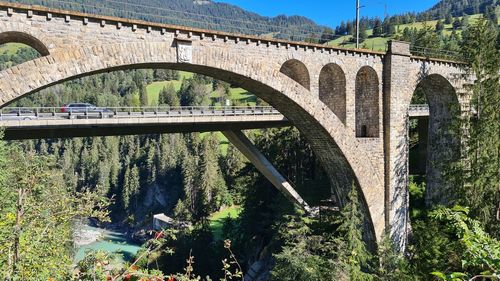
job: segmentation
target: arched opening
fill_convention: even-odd
[[[49,54],[47,48],[37,39],[27,34],[18,32],[5,32],[0,34],[0,71],[4,70],[17,65]]]
[[[346,121],[346,80],[345,75],[341,67],[335,64],[327,64],[321,71],[319,81],[319,94],[320,100],[326,104],[337,116],[345,125]]]
[[[412,144],[410,148],[410,173],[419,177],[416,181],[425,182],[425,205],[430,206],[449,203],[453,199],[452,180],[449,175],[450,165],[460,157],[460,140],[455,129],[456,122],[460,112],[458,98],[455,90],[448,80],[439,75],[434,74],[426,77],[417,85],[412,101],[413,107],[419,108],[410,113],[410,144]],[[429,109],[428,114],[417,114],[417,111],[425,111],[425,103]]]
[[[310,77],[309,72],[305,64],[295,59],[293,59],[285,62],[282,66],[280,70],[280,72],[284,74],[294,80],[305,88],[309,90],[310,90]]]
[[[31,47],[37,51],[41,56],[46,56],[50,54],[48,48],[38,39],[28,34],[20,32],[15,32],[6,32],[0,33],[0,45],[11,43],[18,43],[26,45]]]
[[[300,131],[307,139],[326,171],[331,182],[336,201],[341,206],[345,205],[347,195],[354,181],[363,192],[369,186],[368,182],[379,184],[378,180],[372,175],[362,175],[360,171],[369,169],[370,161],[357,161],[362,158],[354,150],[344,149],[349,142],[344,140],[353,138],[337,118],[329,118],[333,123],[326,124],[307,111],[306,100],[296,97],[294,92],[288,94],[289,88],[280,86],[290,82],[282,76],[272,77],[253,75],[255,65],[242,63],[246,58],[231,57],[218,60],[208,61],[198,64],[181,64],[176,62],[176,58],[165,57],[151,59],[145,58],[146,62],[131,60],[124,61],[117,59],[106,64],[96,63],[94,59],[82,58],[81,65],[87,67],[73,68],[74,62],[62,64],[61,68],[68,68],[69,72],[59,72],[55,71],[43,85],[37,85],[36,90],[24,85],[21,89],[3,90],[7,93],[17,93],[17,95],[11,95],[8,100],[3,100],[4,105],[20,97],[63,82],[95,74],[117,70],[140,69],[150,68],[159,69],[172,69],[191,72],[213,77],[242,88],[254,93],[285,115]],[[371,211],[376,207],[373,198],[365,198],[360,191],[360,200],[367,216],[367,234],[373,241],[377,230],[380,235],[382,226],[375,226],[373,222],[379,222],[382,214]],[[333,125],[341,129],[333,135],[326,128]],[[109,50],[109,57],[120,56],[113,50]],[[27,66],[21,70],[31,71]],[[307,93],[306,89],[296,91]],[[165,50],[160,45],[157,50]],[[224,60],[231,60],[230,64]],[[355,167],[350,163],[356,163]]]
[[[378,76],[374,69],[365,65],[358,72],[356,79],[355,101],[356,115],[356,136],[360,138],[378,138],[380,132],[379,125],[380,127],[379,114],[379,81]]]

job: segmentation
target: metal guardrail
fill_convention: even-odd
[[[0,109],[0,121],[40,120],[77,119],[94,119],[117,118],[170,118],[204,116],[232,116],[281,115],[281,113],[272,107],[265,106],[261,107],[257,106],[256,107],[234,106],[230,107],[212,106],[198,106],[170,107],[86,107],[76,108],[54,107],[10,107]]]
[[[426,48],[412,45],[411,47],[410,45],[410,51],[412,55],[421,57],[430,58],[435,58],[449,60],[457,61],[461,61],[463,58],[461,53],[442,49]]]
[[[429,111],[429,106],[426,104],[414,104],[410,105],[409,111],[411,112],[412,111]]]
[[[430,115],[430,109],[428,105],[426,104],[414,104],[410,105],[408,113],[409,117],[412,118],[425,117]]]

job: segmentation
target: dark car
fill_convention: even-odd
[[[60,110],[64,113],[69,113],[69,118],[109,118],[114,116],[114,112],[107,108],[97,107],[94,105],[87,103],[71,103],[63,106]]]
[[[13,109],[8,111],[7,113],[3,113],[1,116],[0,120],[33,120],[38,118],[36,114],[32,110],[20,108],[16,108],[18,109]]]

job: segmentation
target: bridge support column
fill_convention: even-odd
[[[418,165],[417,169],[419,174],[424,174],[425,176],[426,170],[427,159],[428,151],[429,125],[429,119],[427,118],[419,118],[418,121],[418,126],[417,124],[419,142],[418,145]]]
[[[297,204],[310,214],[313,211],[310,207],[295,190],[292,186],[276,169],[269,161],[252,143],[241,131],[223,131],[223,133],[228,139],[244,156],[248,158],[263,175],[279,190],[292,202]]]
[[[410,100],[413,93],[412,84],[407,78],[409,72],[408,65],[410,65],[410,44],[405,42],[390,41],[388,52],[385,58],[384,71],[383,103],[384,107],[384,137],[385,171],[385,212],[386,230],[390,231],[390,234],[396,246],[402,251],[404,251],[407,243],[409,230],[409,194],[408,190],[409,172],[408,152],[409,146],[408,132],[409,120],[407,115],[409,107]]]

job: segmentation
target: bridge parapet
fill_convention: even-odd
[[[303,49],[321,52],[326,52],[332,54],[336,53],[355,54],[365,54],[383,56],[385,52],[379,52],[367,50],[343,48],[320,44],[271,38],[267,36],[259,36],[233,33],[175,25],[150,22],[141,20],[91,14],[74,11],[50,8],[36,5],[29,5],[0,1],[0,9],[6,12],[9,17],[17,13],[25,14],[27,18],[32,18],[35,16],[42,16],[48,21],[57,18],[63,19],[65,24],[69,24],[73,21],[78,21],[84,25],[87,25],[92,22],[97,23],[103,27],[110,25],[114,26],[118,29],[127,28],[135,32],[139,30],[149,33],[156,32],[161,34],[172,33],[175,37],[188,38],[195,36],[201,38],[209,38],[214,39],[219,38],[227,41],[273,45],[277,47]],[[4,43],[0,37],[0,44]]]
[[[5,11],[9,17],[16,13],[25,13],[27,18],[32,18],[35,16],[44,16],[48,22],[55,18],[62,18],[65,24],[70,24],[71,21],[78,21],[87,26],[91,22],[97,23],[104,27],[109,24],[119,29],[126,27],[135,32],[139,29],[147,33],[158,32],[162,35],[168,33],[172,33],[175,37],[184,38],[191,38],[195,35],[202,39],[206,37],[214,39],[219,38],[228,41],[263,44],[272,45],[279,47],[301,49],[323,52],[331,54],[364,54],[380,56],[384,56],[386,52],[381,52],[362,49],[353,49],[321,44],[298,41],[294,41],[271,38],[268,36],[259,36],[226,32],[176,25],[151,22],[141,20],[99,15],[67,10],[51,8],[35,5],[29,5],[0,1],[0,9]],[[446,55],[444,60],[437,57],[443,57],[438,54],[434,53],[430,55],[421,56],[417,55],[413,56],[415,59],[455,64],[460,63],[453,59],[454,58]],[[399,54],[406,53],[410,54],[408,50],[393,49],[388,51]],[[5,43],[0,35],[0,44]],[[416,49],[412,45],[412,50]],[[417,54],[422,54],[420,50]]]

